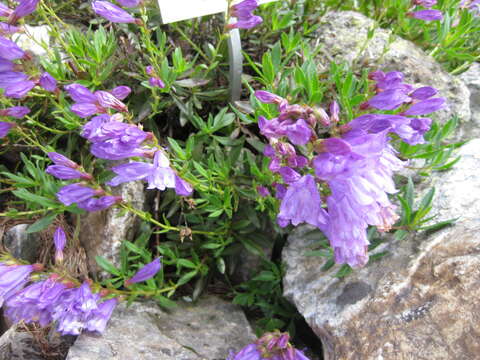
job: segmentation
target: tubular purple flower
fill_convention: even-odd
[[[120,160],[125,159],[131,157],[139,156],[143,156],[144,152],[142,149],[138,148],[136,144],[132,143],[125,143],[120,139],[116,138],[102,142],[98,142],[93,144],[90,150],[93,155],[99,158],[109,160]]]
[[[79,167],[79,165],[66,157],[56,152],[50,152],[46,155],[57,165],[62,165],[70,168],[75,169]]]
[[[232,352],[231,352],[226,360],[260,360],[264,359],[259,349],[257,349],[257,345],[255,344],[249,344],[242,349],[237,353],[236,354]]]
[[[0,17],[9,17],[13,12],[13,10],[7,7],[5,4],[1,3],[0,4]]]
[[[0,308],[3,304],[4,300],[8,298],[13,292],[18,290],[24,286],[27,282],[30,275],[34,270],[34,265],[14,265],[8,266],[0,263]]]
[[[433,98],[431,99],[425,100],[412,105],[412,106],[403,113],[403,115],[415,116],[422,115],[426,115],[431,113],[442,109],[446,107],[446,98]]]
[[[165,84],[164,83],[160,78],[156,77],[150,77],[149,80],[149,84],[153,87],[165,88]]]
[[[106,209],[119,202],[122,201],[122,198],[118,196],[104,196],[99,198],[92,198],[82,201],[78,202],[77,205],[80,208],[90,212],[100,211]]]
[[[411,98],[404,93],[401,89],[393,88],[395,89],[388,89],[379,93],[369,100],[368,101],[368,105],[377,109],[384,110],[393,110],[399,107],[403,104],[411,101]]]
[[[117,23],[138,23],[137,19],[136,19],[131,15],[127,12],[119,7],[107,1],[94,1],[92,4],[92,8],[96,14],[101,16],[112,22]]]
[[[67,91],[72,99],[76,102],[79,103],[95,103],[97,100],[96,96],[87,88],[79,84],[73,83],[75,84],[71,84],[64,87]]]
[[[241,29],[250,29],[262,23],[263,21],[262,17],[258,16],[253,16],[245,20],[240,20],[235,23],[231,24],[228,25],[228,28],[232,29],[236,28]]]
[[[15,63],[14,63],[11,61],[6,59],[0,58],[0,71],[1,73],[6,72],[11,72],[13,71],[15,67]]]
[[[5,88],[4,96],[17,99],[20,99],[26,96],[30,90],[31,90],[36,86],[35,82],[28,80],[24,81],[20,81],[12,84],[6,87]]]
[[[426,87],[422,87],[417,89],[410,94],[411,97],[418,100],[425,100],[431,97],[436,95],[438,92],[435,88],[427,86]]]
[[[14,42],[5,38],[0,36],[0,58],[2,58],[8,60],[15,60],[23,58],[25,56],[25,52]]]
[[[102,140],[104,135],[102,133],[102,125],[107,122],[111,121],[110,115],[106,114],[102,114],[94,117],[82,127],[81,136],[87,139],[92,142],[95,142],[91,139],[95,139],[98,135]],[[105,140],[108,138],[103,139]]]
[[[170,163],[168,159],[162,151],[157,151],[154,156],[153,170],[149,174],[147,178],[148,185],[147,189],[152,189],[156,188],[160,190],[164,190],[167,188],[176,188],[175,179],[175,175],[174,171],[170,167]]]
[[[87,180],[91,180],[92,176],[89,174],[84,173],[74,169],[70,167],[68,167],[61,165],[51,165],[47,167],[46,172],[47,173],[57,178],[62,180],[66,180],[79,179],[79,178]]]
[[[44,89],[50,92],[55,92],[57,88],[57,82],[48,72],[44,72],[41,76],[39,80],[39,85]]]
[[[443,20],[443,15],[441,11],[437,10],[429,9],[426,10],[423,10],[412,12],[407,13],[407,16],[409,16],[413,18],[422,20],[427,21]]]
[[[2,138],[6,136],[12,127],[13,127],[17,124],[10,122],[0,122],[0,138]]]
[[[286,227],[290,222],[295,226],[304,222],[317,227],[323,228],[327,221],[328,216],[324,209],[321,208],[321,200],[314,177],[311,175],[307,174],[289,186],[282,200],[280,207],[280,211],[277,217],[278,224],[282,227]]]
[[[186,181],[181,178],[177,175],[175,173],[175,191],[177,195],[182,196],[190,196],[193,192],[193,187]]]
[[[119,4],[125,7],[127,7],[131,8],[135,7],[139,5],[141,1],[139,0],[116,0]]]
[[[158,272],[161,269],[162,265],[160,261],[161,260],[160,258],[156,258],[155,260],[141,268],[133,277],[125,281],[125,285],[127,286],[136,283],[145,281],[155,276]]]
[[[22,106],[14,106],[16,107],[12,107],[5,109],[0,110],[0,116],[10,116],[16,118],[22,118],[29,113],[30,113],[30,109],[26,107]]]
[[[24,73],[12,71],[6,71],[0,73],[0,88],[4,88],[14,83],[27,80],[28,78]]]
[[[88,318],[86,322],[85,327],[88,331],[102,333],[105,329],[108,322],[114,310],[118,303],[118,300],[115,298],[113,298],[98,304],[98,309],[92,312]]]
[[[77,115],[82,118],[86,118],[99,113],[104,113],[107,111],[106,110],[98,106],[94,103],[76,103],[71,106],[71,111]]]
[[[0,22],[0,35],[3,36],[8,35],[12,35],[20,31],[20,28],[16,26],[2,22]]]
[[[22,0],[11,15],[9,19],[10,24],[11,23],[15,23],[19,19],[28,15],[29,15],[35,11],[39,2],[39,0]]]
[[[299,173],[292,169],[288,167],[282,167],[279,169],[279,173],[282,177],[284,182],[288,184],[290,184],[296,182],[300,180],[301,176]]]
[[[62,227],[57,227],[54,234],[55,256],[55,261],[58,263],[62,263],[64,258],[64,256],[63,251],[66,245],[66,235]]]
[[[111,94],[116,98],[119,100],[124,100],[131,92],[131,88],[127,86],[118,86],[111,90]]]
[[[285,126],[285,131],[286,135],[290,141],[292,143],[296,145],[304,145],[308,143],[313,134],[311,129],[308,125],[303,119],[299,119],[294,124]]]
[[[263,103],[270,104],[278,104],[284,99],[279,96],[269,92],[261,90],[257,90],[254,94],[257,99]]]
[[[94,93],[95,95],[99,105],[102,107],[107,108],[111,108],[121,112],[127,112],[128,110],[127,106],[113,95],[110,93],[106,91],[97,91]]]
[[[57,199],[65,205],[68,206],[74,203],[85,201],[99,193],[95,190],[85,186],[79,183],[71,184],[65,186],[61,188],[57,194]]]

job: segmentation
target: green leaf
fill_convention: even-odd
[[[122,275],[120,271],[112,264],[106,259],[104,257],[100,256],[96,256],[95,259],[98,265],[103,269],[109,273],[115,275],[120,276]]]
[[[164,296],[160,295],[158,295],[153,298],[158,302],[158,304],[161,306],[168,309],[175,308],[177,307],[177,304],[173,301]]]
[[[27,234],[33,233],[44,230],[46,228],[54,221],[57,216],[57,213],[54,213],[47,215],[44,217],[39,219],[34,223],[29,226],[26,231]]]

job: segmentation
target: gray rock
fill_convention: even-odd
[[[90,271],[101,275],[105,275],[96,264],[95,257],[100,256],[104,257],[117,267],[120,265],[120,251],[122,242],[126,240],[132,241],[135,234],[138,222],[136,216],[129,212],[125,212],[118,208],[113,207],[103,211],[93,212],[89,213],[82,217],[81,222],[80,241],[86,252],[88,266]],[[140,181],[121,184],[114,189],[114,195],[121,196],[125,201],[130,202],[136,209],[143,209],[145,200],[144,184]]]
[[[179,307],[168,313],[161,310],[153,302],[135,303],[127,309],[123,304],[117,307],[109,323],[107,330],[101,335],[82,334],[68,353],[67,360],[166,360],[224,360],[230,349],[239,349],[255,339],[248,323],[242,311],[237,307],[214,296],[202,297],[196,304],[181,302]]]
[[[23,25],[24,31],[25,32],[12,35],[12,40],[16,42],[23,50],[28,50],[38,57],[43,56],[47,54],[47,50],[40,44],[44,44],[48,48],[51,38],[49,34],[50,30],[49,26],[45,25],[39,26],[35,26]]]
[[[333,278],[338,266],[327,272],[321,272],[322,258],[305,256],[306,252],[313,247],[321,234],[309,227],[298,227],[290,237],[282,255],[286,266],[286,275],[284,279],[284,295],[295,304],[324,345],[324,359],[392,360],[403,359],[459,359],[472,360],[477,358],[480,350],[480,303],[477,298],[480,285],[480,181],[480,139],[475,139],[459,150],[462,158],[451,171],[434,175],[434,183],[439,195],[433,213],[439,213],[439,221],[461,216],[456,225],[432,234],[421,234],[399,242],[392,239],[381,247],[378,251],[390,251],[388,255],[364,268],[356,270],[344,279]]]
[[[440,122],[446,122],[454,115],[459,116],[461,123],[468,123],[471,119],[471,114],[469,101],[470,95],[469,90],[462,81],[446,72],[441,67],[434,59],[413,43],[395,36],[388,30],[377,28],[372,39],[368,40],[368,31],[376,26],[374,21],[357,12],[346,11],[327,13],[322,19],[316,34],[314,47],[322,46],[319,58],[320,63],[326,70],[332,60],[338,63],[345,61],[350,64],[356,63],[357,68],[380,69],[386,71],[400,71],[404,73],[407,82],[420,86],[432,86],[438,89],[440,94],[448,99],[449,109],[435,113],[437,118]],[[458,135],[470,137],[480,134],[480,129],[473,134],[467,132]]]
[[[39,234],[29,234],[25,231],[31,224],[18,224],[9,229],[3,236],[3,244],[11,255],[18,259],[21,259],[32,263],[36,261],[38,252],[40,245],[41,240]]]
[[[474,134],[478,134],[478,129],[480,126],[480,63],[473,63],[469,69],[469,70],[465,72],[460,75],[460,79],[464,81],[471,93],[470,99],[470,103],[472,115],[472,122],[471,130],[474,131]]]

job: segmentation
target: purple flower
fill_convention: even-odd
[[[99,308],[97,302],[100,297],[98,294],[93,294],[87,282],[85,282],[78,288],[68,289],[63,291],[52,310],[52,317],[57,323],[57,330],[64,335],[79,335],[84,328],[86,328],[88,322]]]
[[[0,138],[2,138],[6,136],[12,127],[13,127],[17,124],[10,122],[0,122]]]
[[[259,349],[258,349],[256,344],[249,344],[242,349],[237,353],[236,354],[232,352],[229,355],[226,360],[260,360],[264,359]]]
[[[5,38],[0,36],[0,58],[2,58],[8,60],[14,60],[23,58],[25,56],[25,52],[14,42]]]
[[[430,21],[441,20],[443,19],[443,15],[441,11],[437,10],[429,9],[425,10],[421,10],[407,13],[407,15],[413,18],[414,18],[426,21]]]
[[[280,207],[280,211],[277,217],[277,221],[281,227],[286,227],[290,222],[295,226],[304,222],[314,226],[323,227],[327,220],[327,215],[324,209],[321,208],[321,202],[320,197],[314,177],[311,175],[304,175],[303,177],[289,186],[282,200]]]
[[[117,0],[117,2],[121,5],[125,7],[129,7],[132,8],[138,6],[140,4],[140,0]]]
[[[372,98],[368,101],[368,105],[377,109],[384,110],[393,110],[399,107],[403,104],[411,101],[411,98],[405,94],[405,93],[402,89],[395,88],[391,89],[388,89],[379,93]]]
[[[435,88],[427,86],[426,87],[422,87],[417,89],[410,94],[411,97],[418,100],[425,100],[431,97],[436,95],[438,92]]]
[[[97,135],[102,137],[97,141],[105,140],[110,137],[103,137],[102,125],[107,122],[111,121],[110,115],[106,114],[102,114],[94,117],[82,127],[81,136],[91,141],[96,138]]]
[[[11,61],[6,59],[0,58],[0,73],[7,72],[12,72],[14,69],[15,68],[15,64]]]
[[[66,244],[66,235],[62,227],[57,227],[54,234],[55,255],[55,261],[59,263],[63,262],[64,257],[63,252],[64,249]]]
[[[0,110],[0,116],[10,116],[16,118],[22,118],[30,112],[30,109],[26,107],[22,106],[14,106],[16,107],[11,107],[6,109]]]
[[[472,13],[472,15],[476,16],[480,16],[480,0],[462,0],[460,3],[460,7],[468,9],[468,11]]]
[[[402,114],[405,115],[414,116],[421,115],[425,115],[442,109],[446,107],[446,98],[433,98],[427,100],[421,101],[413,105]]]
[[[279,96],[272,93],[265,91],[259,90],[254,92],[254,94],[257,99],[263,103],[270,104],[278,104],[284,99]]]
[[[52,278],[31,284],[13,296],[9,298],[6,304],[6,314],[11,321],[15,323],[22,321],[26,323],[38,322],[43,327],[52,322],[52,312],[57,300],[66,288],[64,284],[56,281],[56,277],[52,276]]]
[[[86,200],[78,202],[77,205],[80,208],[90,212],[100,211],[108,208],[122,200],[122,198],[118,196],[105,196],[98,198],[90,198]]]
[[[156,77],[150,77],[149,80],[149,84],[153,87],[165,88],[165,84],[164,83],[160,78]]]
[[[70,96],[75,102],[80,103],[95,103],[97,100],[96,96],[88,89],[85,87],[79,84],[74,83],[66,86],[65,87]]]
[[[50,92],[55,92],[57,88],[57,82],[48,72],[44,72],[41,76],[39,80],[39,83],[41,87]]]
[[[7,7],[5,4],[1,3],[0,4],[0,17],[8,17],[12,14],[13,10]]]
[[[278,172],[282,177],[284,182],[288,184],[290,184],[298,181],[301,177],[301,175],[294,170],[288,167],[281,167]]]
[[[49,152],[47,155],[54,163],[58,165],[62,165],[70,168],[75,169],[79,167],[79,165],[74,162],[66,157],[58,153],[54,152]]]
[[[175,174],[175,191],[177,195],[182,196],[189,196],[191,195],[193,191],[193,187],[187,182]]]
[[[127,86],[118,86],[111,90],[111,94],[116,98],[119,100],[124,100],[131,92],[131,88]]]
[[[91,188],[85,186],[79,183],[71,184],[65,186],[60,189],[57,195],[58,200],[67,206],[77,202],[81,202],[86,200],[94,196],[99,194],[99,192]]]
[[[14,83],[27,80],[28,78],[24,73],[12,71],[6,71],[0,73],[0,86],[1,88],[5,88],[10,85]]]
[[[285,126],[285,131],[286,135],[292,144],[299,145],[303,145],[307,144],[312,136],[312,131],[308,124],[302,119],[298,119],[294,124]]]
[[[270,196],[270,192],[266,187],[262,186],[257,186],[257,190],[258,194],[262,197],[266,197]]]
[[[30,90],[34,88],[36,84],[32,81],[28,80],[24,81],[22,81],[16,82],[10,85],[5,87],[5,89],[4,96],[13,98],[20,99],[26,96]]]
[[[139,23],[134,17],[124,10],[117,6],[107,1],[94,1],[92,4],[92,8],[95,13],[103,17],[112,22],[117,23]]]
[[[340,109],[338,103],[335,101],[333,101],[330,105],[330,120],[335,123],[339,122],[339,115]]]
[[[127,106],[113,95],[110,93],[106,91],[97,91],[94,93],[95,95],[98,103],[101,107],[114,109],[121,112],[127,112],[128,110]]]
[[[133,277],[125,281],[125,285],[131,285],[131,284],[145,281],[155,276],[158,272],[161,269],[162,265],[160,261],[160,258],[156,258],[155,260],[141,268]]]
[[[93,103],[77,103],[71,106],[71,111],[77,115],[82,118],[86,118],[96,114],[99,113],[104,113],[105,111],[106,110]]]
[[[23,287],[27,282],[31,273],[34,269],[34,265],[10,265],[10,266],[0,263],[0,308],[3,304],[4,300],[9,298],[12,294]]]
[[[59,179],[64,180],[69,180],[81,178],[83,179],[90,180],[92,179],[92,175],[84,173],[70,167],[69,167],[62,165],[51,165],[47,167],[46,172],[47,173]]]
[[[16,26],[2,22],[0,22],[0,35],[4,36],[7,35],[11,35],[16,33],[20,31],[20,28]]]
[[[144,151],[138,148],[138,144],[131,143],[127,143],[123,141],[119,138],[115,138],[102,142],[98,142],[93,144],[91,148],[91,153],[95,156],[102,159],[113,160],[120,160],[131,157],[140,156],[144,156]]]
[[[259,6],[257,0],[245,0],[241,2],[231,6],[230,11],[230,15],[237,18],[237,22],[228,25],[229,28],[236,28],[249,29],[254,27],[258,25],[264,21],[260,16],[253,15],[253,11]]]
[[[108,322],[115,308],[118,303],[118,299],[113,298],[103,302],[99,304],[97,309],[90,313],[89,317],[88,317],[86,322],[85,327],[88,331],[102,333],[105,329]]]
[[[139,180],[142,180],[146,178],[152,170],[152,165],[144,162],[132,162],[128,163],[115,166],[111,170],[118,175],[110,180],[106,185],[113,186],[117,186],[122,183]]]
[[[156,188],[160,190],[164,190],[167,188],[175,188],[175,175],[174,171],[170,167],[170,163],[168,159],[161,150],[155,153],[153,166],[151,172],[147,175],[148,189],[152,189]]]
[[[10,16],[9,21],[10,23],[14,23],[19,19],[28,15],[32,13],[36,10],[39,0],[22,0],[18,6],[15,9],[12,15]]]

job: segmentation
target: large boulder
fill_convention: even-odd
[[[41,239],[38,233],[29,234],[27,230],[30,224],[17,224],[6,231],[2,240],[3,245],[10,254],[16,258],[27,261],[31,263],[35,262],[41,245]]]
[[[118,306],[113,315],[105,332],[101,335],[83,334],[79,337],[67,356],[67,360],[151,360],[225,360],[231,348],[237,350],[256,339],[241,309],[214,296],[201,297],[196,304],[180,302],[178,308],[168,312],[162,311],[153,302],[135,303],[130,307],[123,305]]]
[[[284,283],[284,294],[297,308],[324,344],[324,360],[380,359],[384,360],[411,359],[477,359],[480,352],[480,303],[477,298],[480,287],[480,182],[480,139],[475,139],[460,149],[459,154],[462,158],[451,171],[434,175],[433,183],[436,187],[438,196],[432,214],[439,213],[438,221],[459,217],[457,224],[432,234],[420,234],[401,241],[391,239],[378,250],[389,251],[388,255],[342,279],[334,277],[337,267],[327,272],[321,271],[323,261],[318,257],[306,256],[307,252],[318,242],[319,232],[308,227],[297,228],[291,235],[282,255],[286,268]]]
[[[471,114],[469,101],[470,95],[469,90],[461,80],[445,71],[434,59],[413,43],[392,34],[390,30],[376,28],[372,38],[368,40],[368,32],[375,27],[375,22],[359,13],[350,11],[327,13],[320,21],[320,25],[316,32],[315,40],[313,46],[322,48],[319,54],[319,65],[327,69],[331,61],[338,63],[346,62],[359,68],[367,68],[371,70],[400,71],[405,74],[407,82],[420,86],[432,86],[438,89],[441,96],[445,96],[448,100],[449,108],[436,113],[436,118],[442,122],[448,121],[453,115],[457,115],[462,123],[468,124],[471,119]],[[480,136],[480,122],[478,122],[474,133],[463,131],[459,136],[469,137]]]
[[[122,242],[126,240],[132,241],[134,237],[138,223],[137,217],[132,213],[124,211],[117,207],[112,207],[107,210],[87,213],[81,220],[80,241],[86,253],[89,270],[93,273],[97,273],[101,275],[107,275],[101,271],[95,260],[95,256],[102,256],[118,267],[121,263],[120,254]],[[136,209],[143,209],[145,202],[145,197],[144,184],[140,181],[123,183],[114,189],[114,195],[121,196],[125,202],[130,202]]]
[[[463,80],[471,92],[470,101],[472,116],[471,127],[469,130],[478,135],[478,126],[480,123],[480,63],[473,63],[468,70],[460,75],[460,79]]]

